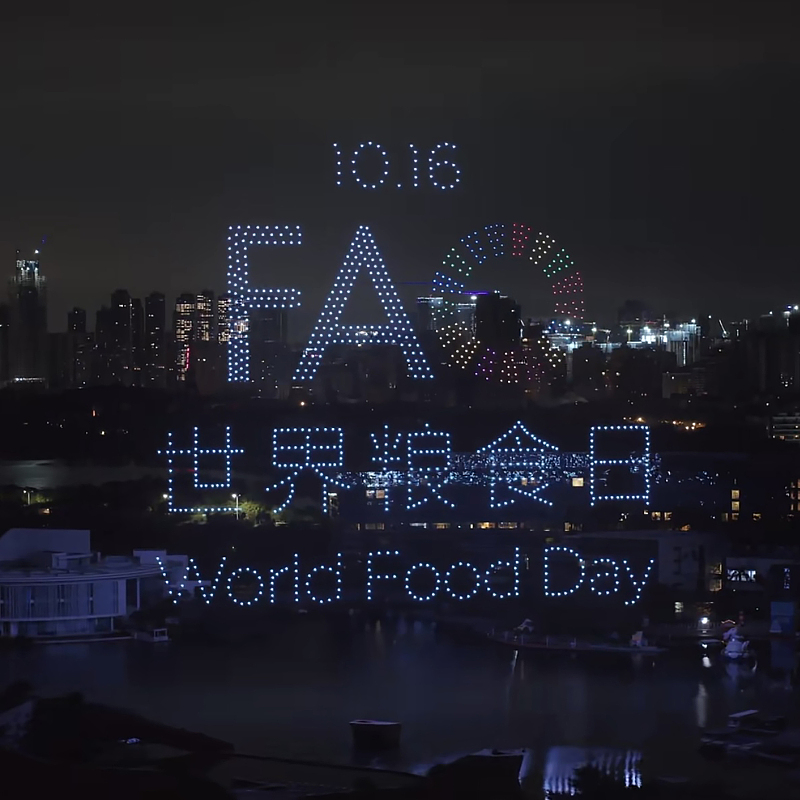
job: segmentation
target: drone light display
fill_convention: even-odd
[[[433,378],[433,374],[425,358],[416,335],[389,275],[370,229],[362,224],[358,229],[303,353],[294,375],[294,382],[308,382],[313,380],[326,349],[334,345],[360,345],[369,344],[394,345],[399,347],[405,359],[410,378]],[[372,283],[387,318],[387,324],[347,326],[340,322],[347,301],[351,294],[357,277],[362,270],[366,272]]]
[[[229,227],[228,244],[227,290],[230,298],[228,353],[228,381],[233,382],[248,382],[250,378],[249,314],[253,309],[290,309],[300,306],[300,291],[294,288],[282,289],[252,287],[250,280],[248,254],[252,246],[298,246],[303,242],[299,226],[282,226],[238,225]]]
[[[594,426],[590,431],[590,469],[589,486],[591,506],[600,501],[642,501],[648,504],[650,496],[651,482],[649,465],[651,457],[650,434],[649,426],[644,425],[611,425],[607,426]],[[629,474],[634,473],[638,475],[639,491],[624,493],[610,493],[602,491],[601,484],[611,468],[624,467]],[[633,433],[639,441],[638,447],[623,458],[616,457],[605,458],[598,444],[598,435],[611,439]]]
[[[386,147],[376,142],[368,141],[359,144],[354,148],[348,160],[340,144],[334,143],[336,186],[344,186],[350,179],[354,185],[364,189],[375,190],[394,184],[397,190],[405,188],[403,181],[409,181],[408,188],[419,189],[422,185],[420,175],[420,161],[424,162],[427,168],[426,177],[431,187],[440,190],[448,190],[455,189],[461,181],[461,170],[454,158],[457,148],[454,143],[440,142],[430,149],[426,158],[420,154],[419,148],[413,144],[408,144],[409,156],[408,169],[393,166]],[[372,162],[372,179],[368,180],[362,177],[365,159]]]
[[[463,320],[468,297],[474,302],[479,298],[467,290],[467,281],[474,280],[474,270],[484,265],[488,259],[509,256],[540,270],[550,282],[554,301],[553,315],[565,315],[578,321],[584,317],[583,285],[581,277],[567,253],[547,234],[533,235],[531,227],[520,223],[489,225],[462,238],[445,256],[441,269],[435,273],[432,283],[434,293],[441,294],[444,302],[435,309],[435,326],[452,365],[473,370],[476,376],[506,384],[540,385],[549,373],[561,364],[562,357],[543,332],[501,348],[488,345],[480,337],[474,317],[475,305],[466,310],[471,319]]]
[[[356,575],[349,569],[345,589],[345,556],[341,553],[335,554],[333,563],[316,565],[310,568],[301,565],[300,554],[294,554],[289,562],[279,567],[230,566],[226,557],[221,559],[213,579],[203,579],[193,560],[177,583],[183,590],[190,581],[196,581],[206,604],[219,599],[223,586],[228,600],[240,607],[251,607],[260,603],[273,605],[328,604],[345,600],[374,602],[380,600],[424,603],[439,599],[466,602],[483,594],[498,600],[520,597],[523,579],[523,564],[528,561],[517,546],[510,559],[496,561],[484,566],[460,560],[440,568],[428,562],[411,562],[404,560],[399,550],[374,551],[367,554],[365,567]],[[650,579],[655,561],[650,558],[644,567],[636,568],[624,559],[588,557],[573,548],[547,545],[543,550],[543,571],[538,578],[532,573],[526,580],[526,585],[552,599],[576,596],[581,590],[593,597],[617,596],[626,606],[638,603]],[[554,575],[555,567],[579,567],[578,579]],[[159,558],[159,564],[169,595],[178,599],[164,565]],[[328,576],[324,584],[318,582],[321,575]]]
[[[345,471],[345,438],[343,427],[281,427],[272,429],[272,469],[278,480],[265,488],[268,493],[283,492],[275,511],[282,511],[292,502],[300,474],[314,474],[322,486],[321,508],[327,512],[331,489],[373,491],[380,488],[383,510],[410,516],[428,503],[453,512],[462,503],[453,497],[458,488],[470,487],[468,504],[475,512],[492,511],[522,503],[553,507],[547,491],[556,484],[571,483],[573,478],[586,476],[590,505],[608,501],[649,504],[655,460],[651,452],[649,429],[643,425],[595,426],[589,431],[589,453],[562,453],[558,448],[530,432],[521,421],[491,442],[471,453],[455,452],[450,432],[438,430],[425,423],[413,429],[395,430],[386,425],[370,434],[375,468],[362,472]],[[167,456],[168,511],[182,513],[223,513],[238,510],[228,502],[216,507],[205,502],[192,505],[176,500],[176,478],[181,471],[192,476],[183,486],[195,490],[229,490],[232,486],[232,458],[245,452],[233,444],[230,428],[224,429],[224,447],[201,447],[199,430],[194,428],[188,447],[175,447],[173,433],[168,434],[167,448],[160,453]],[[609,468],[622,471],[639,488],[625,493],[607,489]],[[222,479],[211,481],[201,479],[201,466],[208,455],[224,462]],[[628,436],[626,456],[609,458],[606,449],[618,436]]]

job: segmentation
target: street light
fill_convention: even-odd
[[[239,494],[235,493],[231,495],[233,500],[234,499],[236,504],[235,509],[235,511],[237,522],[239,518]]]
[[[27,496],[27,505],[30,506],[31,502],[31,490],[29,489],[23,489],[24,492]]]

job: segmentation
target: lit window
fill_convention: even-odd
[[[756,521],[760,521],[762,518],[762,514],[759,512],[754,512],[753,515],[753,520]]]
[[[492,522],[481,522],[476,524],[479,529],[493,529],[496,527],[496,523]]]
[[[730,582],[749,582],[751,583],[756,581],[756,570],[754,569],[729,568],[727,571],[727,580]]]
[[[663,515],[664,521],[668,521],[672,519],[672,512],[670,511],[665,511]]]
[[[440,530],[449,529],[451,524],[447,523],[439,522],[434,524],[434,529]]]
[[[572,477],[572,488],[580,488],[584,487],[584,477]]]
[[[710,591],[715,592],[722,590],[722,578],[715,578],[711,580],[709,586]]]
[[[652,519],[656,521],[660,521],[662,517],[661,512],[657,511],[653,511],[651,515]]]
[[[740,511],[740,505],[739,501],[732,501],[731,504],[731,511],[736,512]]]
[[[734,500],[739,500],[740,498],[740,490],[736,489],[732,489],[734,490],[731,490],[731,499]]]
[[[682,614],[684,610],[684,603],[681,601],[675,601],[674,606],[674,608],[676,615]]]
[[[739,518],[739,514],[737,513],[731,513],[730,517],[731,521],[738,521]]]

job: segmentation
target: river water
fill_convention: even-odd
[[[540,767],[557,783],[574,762],[609,752],[630,766],[642,755],[654,774],[697,776],[709,769],[697,754],[700,728],[724,726],[728,714],[751,708],[800,719],[798,697],[785,675],[772,669],[767,651],[755,671],[716,664],[699,650],[653,658],[598,654],[515,653],[489,644],[466,644],[441,636],[429,622],[333,620],[300,617],[271,623],[258,640],[234,644],[175,641],[157,645],[135,642],[35,646],[5,653],[0,663],[0,684],[26,679],[42,694],[82,691],[87,698],[134,710],[157,720],[220,737],[245,752],[340,762],[352,760],[348,721],[357,717],[403,721],[403,747],[385,765],[417,769],[439,757],[490,747],[530,747],[542,760]]]
[[[111,482],[123,482],[139,480],[146,477],[166,478],[166,469],[141,467],[133,464],[124,466],[106,466],[94,464],[71,464],[58,460],[22,460],[20,461],[0,461],[0,486],[17,486],[36,489],[53,489],[69,486],[92,485],[100,485]]]

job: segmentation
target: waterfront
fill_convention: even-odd
[[[233,645],[175,641],[160,646],[133,642],[37,646],[6,652],[0,664],[0,684],[27,679],[42,695],[81,691],[89,699],[127,708],[159,720],[231,741],[242,752],[340,762],[352,760],[348,721],[359,716],[403,721],[403,748],[386,763],[410,769],[442,756],[490,747],[529,747],[548,758],[578,758],[582,748],[615,750],[625,762],[641,751],[647,769],[657,774],[704,775],[711,767],[697,755],[700,728],[724,726],[728,714],[750,708],[800,719],[797,693],[782,679],[760,666],[756,673],[703,661],[700,649],[656,659],[611,655],[520,654],[483,644],[469,645],[438,636],[432,624],[300,617],[271,622],[259,638]]]
[[[74,464],[61,460],[44,460],[0,461],[0,486],[17,486],[41,490],[84,485],[101,485],[106,483],[136,481],[145,478],[166,479],[166,470],[162,468],[151,468],[130,464],[122,466],[110,466],[87,463]]]

